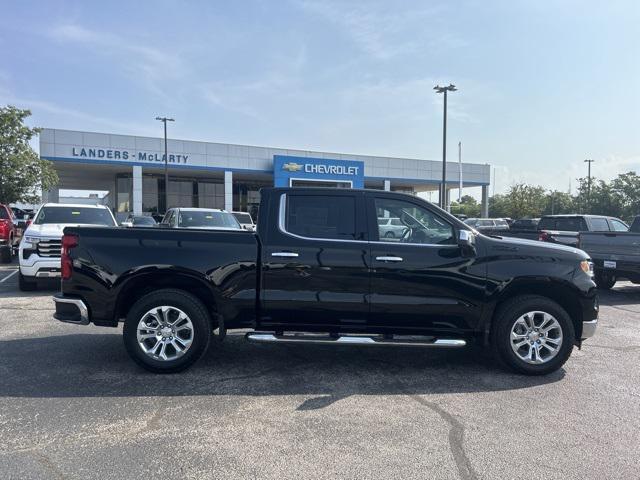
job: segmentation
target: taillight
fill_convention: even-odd
[[[70,279],[72,275],[72,261],[70,257],[70,250],[78,246],[78,239],[77,235],[64,234],[62,238],[61,259],[61,278],[64,280]]]
[[[540,232],[539,235],[538,240],[541,241],[545,242],[548,241],[549,235],[548,237],[548,233],[544,232]]]
[[[31,225],[32,221],[31,219],[27,220],[26,223],[25,230]]]

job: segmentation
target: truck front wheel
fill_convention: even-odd
[[[33,291],[37,289],[37,283],[34,279],[30,280],[26,277],[20,272],[19,271],[18,278],[19,290],[22,291]],[[32,278],[34,277],[29,277]]]
[[[512,370],[529,375],[544,375],[558,370],[568,359],[572,353],[575,337],[575,331],[572,320],[564,309],[553,300],[541,296],[526,295],[512,298],[500,306],[496,314],[492,331],[492,345],[496,358]]]
[[[604,290],[610,290],[615,284],[617,280],[615,276],[611,274],[607,273],[599,273],[594,276],[594,280],[598,288]]]
[[[172,373],[184,370],[197,361],[207,350],[211,334],[211,324],[207,310],[200,300],[185,291],[173,289],[163,289],[143,296],[131,308],[126,318],[123,333],[125,348],[134,361],[144,368],[155,373]]]

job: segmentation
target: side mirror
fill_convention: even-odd
[[[459,230],[458,235],[458,244],[464,256],[473,256],[476,254],[475,239],[475,234],[468,230]]]

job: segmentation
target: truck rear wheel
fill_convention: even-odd
[[[614,286],[617,281],[616,277],[614,275],[606,273],[595,273],[594,280],[598,288],[605,290],[610,290]]]
[[[502,305],[495,314],[492,335],[492,345],[496,358],[515,372],[530,375],[542,375],[551,373],[559,369],[568,359],[572,352],[575,336],[573,322],[565,310],[555,302],[545,297],[539,296],[527,295],[513,298]]]
[[[207,350],[211,334],[211,326],[208,312],[200,300],[185,291],[173,289],[163,289],[143,296],[131,308],[126,318],[123,333],[124,343],[127,351],[134,361],[144,368],[155,373],[172,373],[184,370],[197,361]]]

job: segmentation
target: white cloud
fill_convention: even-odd
[[[170,82],[185,74],[186,68],[178,54],[142,44],[139,40],[96,30],[90,30],[75,24],[62,24],[53,27],[48,33],[50,37],[57,41],[75,43],[81,47],[91,49],[97,55],[110,57],[117,60],[118,64],[129,77],[141,83],[152,93],[165,99],[171,98],[166,89]]]
[[[454,48],[466,45],[465,41],[451,32],[439,33],[441,9],[422,5],[417,8],[399,8],[392,2],[382,2],[375,4],[350,3],[312,0],[301,0],[295,4],[310,14],[317,15],[338,26],[365,53],[378,60],[388,60],[397,56],[414,52],[424,48]]]

